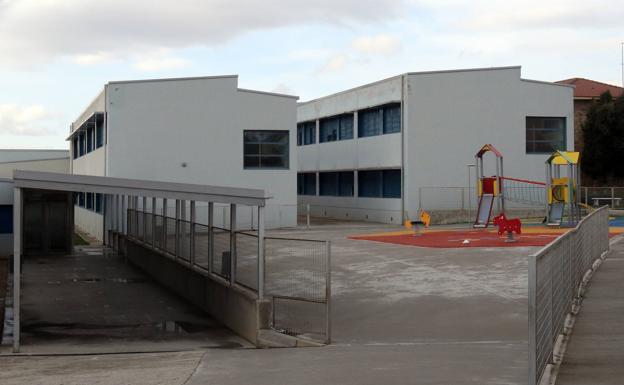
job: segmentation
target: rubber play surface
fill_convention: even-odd
[[[511,247],[544,246],[551,242],[562,234],[570,230],[566,228],[560,229],[547,228],[542,226],[523,226],[521,235],[514,234],[515,242],[506,242],[507,236],[499,236],[496,230],[492,228],[484,229],[429,229],[416,235],[410,231],[403,231],[357,235],[348,237],[351,239],[364,240],[395,244],[437,248],[493,247]],[[624,228],[612,228],[610,230],[610,237],[623,232]]]

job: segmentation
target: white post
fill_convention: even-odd
[[[257,267],[258,275],[258,297],[261,301],[264,297],[265,277],[265,248],[264,244],[265,230],[265,206],[258,206],[258,269]]]
[[[157,200],[154,196],[152,199],[152,206],[151,210],[152,218],[152,227],[151,244],[152,248],[155,248],[156,228],[156,210]]]
[[[195,264],[195,228],[194,224],[196,220],[196,208],[195,201],[190,201],[190,211],[189,230],[190,232],[189,259],[192,268]]]
[[[214,203],[209,201],[208,206],[208,270],[211,275],[212,273],[213,267],[213,256],[214,252],[213,241],[213,232],[214,210]]]
[[[230,284],[234,285],[236,278],[236,204],[231,204],[230,207]]]
[[[310,206],[309,202],[306,206],[306,224],[308,231],[310,228]]]
[[[21,224],[22,214],[22,192],[21,188],[14,188],[13,217],[13,239],[14,243],[13,258],[13,316],[14,320],[13,329],[13,353],[19,353],[20,347],[20,320],[21,278],[21,263],[22,241],[22,228]]]

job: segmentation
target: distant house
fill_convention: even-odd
[[[593,101],[599,98],[602,93],[609,91],[613,97],[619,97],[624,93],[624,88],[604,83],[583,78],[573,78],[555,82],[562,84],[575,85],[574,98],[575,142],[574,146],[576,151],[582,151],[583,145],[583,139],[581,127],[585,120],[587,112]]]

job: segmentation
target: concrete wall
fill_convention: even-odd
[[[258,344],[258,331],[269,328],[269,318],[271,313],[270,302],[257,300],[255,294],[237,286],[228,286],[178,263],[171,259],[144,247],[134,241],[126,240],[127,258],[157,281],[163,285],[202,309],[224,325],[254,344]]]
[[[405,210],[409,218],[416,218],[420,203],[425,210],[461,208],[461,189],[436,189],[431,187],[459,187],[468,185],[467,164],[474,163],[474,155],[483,144],[491,143],[504,154],[504,175],[525,179],[544,181],[546,155],[526,154],[526,116],[544,116],[567,117],[567,149],[573,149],[574,136],[573,89],[566,86],[520,79],[520,66],[477,70],[447,71],[406,74],[401,97],[401,76],[392,78],[301,104],[298,108],[298,121],[302,122],[383,104],[404,100],[402,134],[394,134],[357,138],[357,113],[355,128],[356,139],[319,144],[317,131],[317,144],[299,146],[299,172],[312,171],[347,170],[401,167],[401,135],[403,135],[404,188]],[[349,217],[361,219],[384,218],[382,222],[396,222],[401,213],[401,199],[371,198],[351,198],[299,196],[300,208],[308,203],[313,205],[312,214],[342,218]],[[494,174],[494,162],[487,157],[485,174]],[[419,197],[419,187],[428,189]],[[474,187],[474,168],[470,184]],[[476,205],[474,196],[472,200],[473,210]]]
[[[21,161],[0,163],[0,177],[7,178],[12,178],[14,170],[20,170],[37,171],[61,173],[69,173],[70,162],[68,157],[68,158],[40,160],[25,160]]]

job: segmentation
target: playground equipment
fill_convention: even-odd
[[[419,215],[420,219],[419,221],[414,221],[406,220],[404,223],[404,227],[414,231],[414,235],[420,235],[419,227],[420,225],[424,226],[425,229],[429,227],[431,218],[430,215],[426,211],[422,210]]]
[[[505,209],[504,200],[504,194],[502,186],[503,164],[503,159],[502,155],[495,147],[490,144],[486,144],[479,150],[475,156],[477,187],[477,192],[479,201],[476,218],[473,227],[478,228],[488,227],[490,221],[493,204],[495,199],[497,200],[497,208],[500,213],[504,213]],[[492,152],[496,157],[496,175],[491,177],[486,177],[484,173],[483,156],[488,152]]]
[[[505,214],[501,213],[499,216],[494,217],[493,224],[498,227],[498,235],[507,234],[507,238],[504,242],[514,242],[516,241],[513,236],[514,231],[518,236],[521,232],[521,221],[516,218],[510,219],[506,218]]]
[[[549,226],[574,226],[581,220],[580,189],[579,152],[556,151],[546,160],[546,171],[547,179],[546,183],[547,197],[547,219],[546,224]],[[562,177],[561,173],[562,169],[566,169],[566,175]],[[564,223],[564,217],[567,217],[568,221]]]

